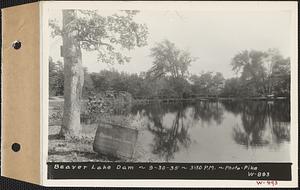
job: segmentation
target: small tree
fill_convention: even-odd
[[[62,52],[64,59],[64,73],[65,77],[64,86],[64,111],[62,127],[60,134],[65,137],[74,136],[79,136],[81,128],[80,125],[80,114],[81,96],[84,74],[82,68],[82,55],[81,50],[94,51],[98,51],[98,62],[101,62],[111,64],[117,63],[121,64],[129,62],[130,58],[124,55],[121,50],[124,49],[131,50],[135,47],[145,46],[148,33],[146,25],[134,22],[134,16],[139,12],[134,10],[132,11],[126,10],[122,11],[118,14],[114,14],[110,16],[101,16],[97,11],[81,10],[70,10],[63,10],[63,26],[61,30],[55,21],[52,20],[48,23],[53,30],[52,35],[60,35],[63,41]]]

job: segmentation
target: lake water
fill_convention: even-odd
[[[130,113],[131,116],[140,118],[144,124],[144,128],[139,130],[136,157],[140,161],[193,162],[272,162],[290,161],[290,105],[288,101],[276,101],[272,102],[260,101],[231,101],[217,102],[199,101],[197,102],[185,102],[169,104],[160,104],[136,105],[131,108]]]

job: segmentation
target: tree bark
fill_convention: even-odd
[[[77,41],[76,36],[77,35],[75,31],[69,29],[71,22],[76,19],[74,10],[63,10],[63,28],[62,41],[63,39],[62,55],[64,58],[64,103],[63,120],[61,128],[60,134],[66,138],[76,136],[80,136],[81,129],[80,122],[80,117],[81,97],[83,82],[83,75],[84,75],[82,67],[82,56],[79,42]]]

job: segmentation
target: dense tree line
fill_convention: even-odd
[[[236,77],[225,79],[221,73],[207,72],[203,72],[196,75],[189,74],[189,67],[192,62],[196,60],[187,52],[176,48],[174,44],[166,40],[151,48],[152,56],[154,59],[153,65],[148,71],[137,74],[131,74],[114,70],[103,70],[97,73],[89,73],[85,67],[84,74],[83,96],[87,97],[93,94],[101,93],[107,91],[125,91],[130,93],[133,97],[137,98],[141,97],[148,98],[171,97],[191,97],[194,95],[214,95],[228,97],[248,97],[254,96],[258,97],[271,95],[280,96],[290,96],[290,59],[282,56],[278,51],[273,49],[265,52],[253,50],[250,51],[246,50],[239,53],[233,57],[231,65],[233,70],[236,72]],[[63,66],[61,62],[54,63],[50,58],[49,65],[49,75],[50,95],[63,95]]]
[[[122,72],[121,73],[115,70],[103,70],[98,73],[92,73],[89,75],[93,85],[86,88],[87,90],[98,93],[109,90],[126,91],[130,93],[135,97],[146,97],[150,98],[167,96],[165,97],[180,97],[189,96],[193,94],[220,94],[222,89],[222,85],[225,80],[221,73],[217,73],[215,74],[211,72],[203,73],[199,75],[193,75],[188,78],[175,78],[175,79],[170,76],[165,76],[158,78],[154,79],[146,73],[136,74],[130,74]]]

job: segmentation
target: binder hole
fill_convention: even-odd
[[[17,50],[21,48],[21,42],[17,40],[12,43],[12,47]]]
[[[12,145],[12,149],[14,152],[18,152],[19,151],[21,147],[19,143],[13,143]]]

